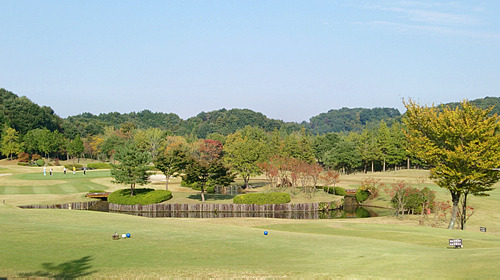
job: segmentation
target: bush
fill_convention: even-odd
[[[35,161],[42,158],[41,157],[41,156],[37,154],[33,154],[31,158],[33,160],[31,161]]]
[[[185,182],[183,179],[181,182],[181,186],[191,188],[195,190],[201,191],[201,188],[198,182],[194,182],[190,184]],[[207,182],[205,186],[205,192],[208,193],[215,193],[215,185],[214,185],[209,182]]]
[[[45,164],[44,160],[43,159],[40,159],[36,160],[36,165],[39,166],[44,166]]]
[[[72,170],[74,166],[76,170],[84,168],[83,167],[83,165],[81,164],[67,164],[63,166],[65,167],[69,170]]]
[[[359,188],[356,192],[356,194],[355,195],[358,202],[361,203],[365,201],[369,198],[370,194],[370,191],[367,189],[363,189]]]
[[[139,188],[134,190],[134,196],[131,196],[131,189],[122,189],[111,193],[108,197],[108,202],[110,203],[128,205],[133,205],[138,204],[143,205],[154,204],[169,200],[173,197],[171,192],[166,190],[156,190],[148,188]]]
[[[401,209],[405,212],[416,214],[422,214],[422,207],[428,207],[425,209],[430,209],[432,210],[435,199],[435,193],[427,187],[421,189],[417,188],[409,187],[399,191],[403,193],[395,193],[391,200],[391,204],[397,209],[400,209],[398,204],[398,196],[403,196],[407,199],[404,200],[404,205],[401,205]]]
[[[89,163],[88,165],[87,163],[87,168],[90,169],[111,169],[112,167],[110,163]]]
[[[334,193],[335,195],[344,196],[346,195],[346,190],[344,188],[340,187],[334,187]]]
[[[27,162],[18,162],[18,165],[21,166],[29,166],[29,163]]]
[[[18,154],[18,160],[19,162],[28,163],[30,159],[30,157],[28,153],[22,152]]]
[[[233,203],[238,204],[256,204],[260,205],[267,204],[285,204],[291,201],[290,195],[287,193],[281,193],[277,192],[275,193],[257,193],[245,194],[239,195],[233,198]]]

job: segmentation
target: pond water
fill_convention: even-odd
[[[313,212],[279,212],[271,213],[253,212],[239,213],[217,212],[120,212],[108,211],[111,212],[153,218],[166,218],[164,217],[173,218],[230,218],[239,217],[243,218],[248,217],[273,218],[292,219],[332,219],[355,218],[362,218],[392,215],[392,210],[377,208],[356,206],[358,207],[347,207],[343,210],[338,210],[326,212],[319,211]]]

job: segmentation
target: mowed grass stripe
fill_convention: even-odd
[[[49,186],[0,186],[0,195],[25,194],[61,194],[82,193],[90,191],[88,190],[103,188],[103,186],[99,184],[88,182],[89,183],[75,185],[70,183],[67,183]]]
[[[5,194],[3,195],[12,194],[22,194],[21,189],[25,187],[14,186],[4,186],[0,187],[0,194]]]
[[[12,176],[11,179],[33,181],[33,186],[0,186],[0,194],[10,195],[11,194],[60,194],[83,193],[93,189],[107,189],[102,185],[97,183],[91,182],[92,179],[97,178],[105,178],[110,176],[110,172],[107,170],[103,171],[94,171],[88,172],[84,176],[82,171],[74,175],[71,172],[65,175],[61,173],[56,173],[54,172],[52,176],[48,175],[43,175],[43,173],[35,173],[17,174]],[[54,181],[52,185],[45,185],[43,186],[37,185],[36,181],[43,181],[46,183],[50,184],[49,180]]]

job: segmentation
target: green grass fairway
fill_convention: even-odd
[[[83,193],[92,190],[99,189],[103,190],[107,188],[102,185],[92,182],[91,179],[109,177],[110,175],[110,171],[88,171],[85,176],[82,172],[78,172],[74,175],[70,172],[65,175],[60,172],[54,172],[53,175],[44,175],[41,173],[28,173],[11,175],[9,179],[19,181],[19,180],[26,181],[25,183],[14,185],[0,185],[0,195],[23,194],[58,194]],[[5,184],[9,184],[8,180]],[[43,185],[40,184],[41,181]]]
[[[455,231],[426,227],[390,224],[383,218],[374,219],[370,223],[340,220],[218,219],[195,219],[147,218],[117,214],[70,210],[22,210],[4,206],[0,211],[0,219],[2,223],[2,252],[0,256],[0,277],[56,276],[64,278],[83,276],[90,278],[158,278],[162,277],[213,278],[245,277],[340,278],[430,278],[434,279],[469,278],[494,279],[500,277],[500,236],[488,233]],[[464,249],[448,249],[448,238],[463,238]],[[120,233],[131,233],[131,239],[112,240],[111,236],[116,230]],[[268,236],[263,235],[264,230],[269,232]]]

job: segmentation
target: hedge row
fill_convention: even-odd
[[[87,166],[90,169],[111,169],[112,167],[110,163],[88,163]]]
[[[324,191],[330,194],[332,194],[340,196],[345,196],[346,194],[346,190],[344,188],[340,187],[332,187],[326,186],[322,188]]]
[[[131,189],[124,189],[118,190],[112,193],[108,197],[108,202],[116,204],[131,205],[139,204],[142,205],[154,204],[162,202],[170,199],[173,197],[171,192],[166,190],[156,190],[149,188],[141,188],[135,189],[133,197],[131,194]]]
[[[74,166],[77,170],[84,168],[83,167],[83,165],[81,164],[67,164],[63,166],[69,170],[72,170]]]
[[[256,204],[260,205],[267,204],[282,204],[289,203],[291,200],[289,193],[280,193],[276,192],[274,193],[255,193],[245,194],[239,195],[233,198],[233,203],[238,204]]]

